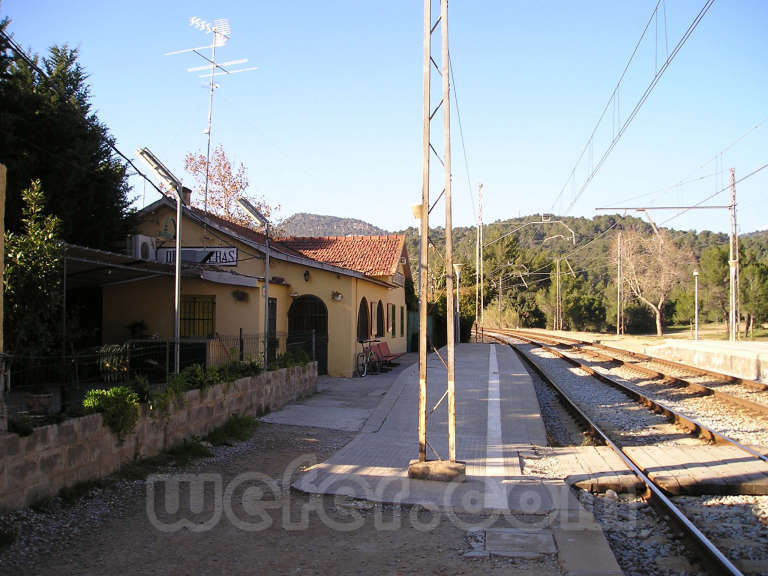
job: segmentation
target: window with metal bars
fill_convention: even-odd
[[[181,300],[180,319],[180,336],[183,338],[212,338],[215,334],[215,296],[182,296]]]

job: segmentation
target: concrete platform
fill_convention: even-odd
[[[378,405],[370,414],[357,437],[327,460],[302,473],[293,484],[295,488],[309,493],[342,496],[390,504],[416,505],[453,514],[466,513],[487,515],[508,521],[511,529],[544,531],[526,538],[546,543],[550,533],[565,573],[574,574],[583,573],[583,566],[592,566],[593,573],[622,574],[603,534],[591,514],[581,506],[571,486],[561,481],[544,481],[521,474],[520,452],[547,445],[546,432],[531,378],[514,352],[508,347],[490,344],[462,344],[456,348],[456,389],[457,459],[466,463],[466,479],[462,482],[440,482],[408,478],[408,462],[417,455],[418,365],[402,369]],[[444,401],[429,417],[427,429],[428,458],[447,458],[447,409]],[[446,370],[436,355],[430,355],[428,363],[428,408],[435,406],[445,391]],[[491,549],[503,547],[511,532],[491,535]],[[590,557],[577,562],[580,547],[590,551]],[[354,379],[365,387],[367,379]]]
[[[710,446],[698,446],[629,447],[624,450],[652,480],[656,481],[669,495],[768,495],[768,463],[758,460],[735,447],[726,445],[714,445]]]
[[[747,379],[768,382],[768,343],[761,342],[695,341],[681,341],[667,340],[663,344],[645,347],[645,353],[652,356],[689,364],[706,369]]]

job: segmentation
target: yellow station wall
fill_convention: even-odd
[[[269,296],[277,299],[277,332],[288,332],[288,313],[294,296],[312,295],[323,301],[328,311],[328,373],[332,376],[353,376],[355,355],[360,349],[357,339],[357,319],[359,304],[364,296],[369,303],[382,301],[385,316],[388,303],[395,305],[396,335],[387,334],[377,339],[387,341],[391,352],[406,352],[406,328],[401,338],[400,309],[405,307],[404,288],[389,288],[370,281],[291,262],[280,261],[273,257],[270,261],[270,276],[284,278],[283,284],[270,283]],[[173,336],[174,278],[169,276],[104,288],[103,333],[105,343],[120,343],[130,337],[129,324],[144,320],[150,333],[164,339]],[[230,285],[194,278],[182,278],[181,295],[213,295],[216,299],[216,332],[221,335],[237,335],[241,327],[246,334],[263,334],[264,297],[262,288]],[[205,233],[200,223],[185,217],[182,223],[182,247],[238,246],[238,267],[221,267],[248,276],[264,276],[264,261],[260,253],[253,248],[210,228]],[[174,248],[174,239],[161,237],[164,229],[174,233],[174,225],[168,218],[175,219],[175,211],[162,205],[158,210],[145,216],[139,225],[138,233],[156,238],[157,247]],[[247,302],[239,301],[232,296],[234,289],[248,293]],[[341,300],[336,302],[331,295],[336,292],[341,293]],[[402,263],[397,270],[405,276],[405,269]],[[305,271],[310,276],[305,281]]]

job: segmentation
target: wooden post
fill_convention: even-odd
[[[420,241],[420,265],[422,272],[420,283],[422,297],[419,303],[419,395],[418,418],[418,461],[426,462],[427,371],[427,319],[428,273],[429,206],[430,140],[430,81],[431,49],[431,0],[424,0],[424,50],[423,73],[423,159],[422,182],[422,201],[420,225],[421,232]]]
[[[451,155],[450,124],[450,75],[448,25],[448,0],[441,0],[442,95],[444,140],[445,214],[445,248],[446,252],[445,263],[446,272],[447,350],[447,391],[448,413],[449,457],[450,462],[456,462],[455,431],[455,344],[454,295],[453,291],[454,277],[452,235]]]

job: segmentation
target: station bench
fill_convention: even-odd
[[[395,354],[390,351],[389,347],[387,342],[380,342],[372,346],[375,353],[378,357],[380,361],[386,364],[391,365],[396,365],[393,361],[405,354],[403,353],[399,353]]]

